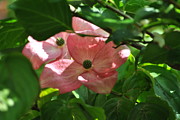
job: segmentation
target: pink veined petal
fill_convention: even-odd
[[[46,42],[47,42],[55,46],[59,46],[56,44],[56,40],[57,38],[61,38],[65,41],[65,45],[67,40],[67,39],[70,33],[65,32],[61,32],[59,33],[58,33],[46,40]]]
[[[22,52],[24,56],[25,56],[30,60],[32,64],[34,69],[38,69],[42,64],[50,60],[53,60],[61,56],[63,52],[61,49],[62,48],[59,48],[48,43],[44,41],[38,42],[40,41],[32,41],[28,43],[27,43],[25,47],[24,47]]]
[[[109,33],[108,33],[102,29],[95,25],[89,22],[78,17],[73,17],[72,24],[73,28],[76,33],[79,33],[88,35],[92,35],[104,37],[109,37]]]
[[[101,37],[82,37],[75,34],[70,34],[67,40],[67,44],[69,52],[73,59],[77,62],[81,64],[82,64],[84,60],[90,60],[92,61],[97,53],[105,44],[105,42],[103,41],[107,40]]]
[[[90,72],[83,73],[81,76],[81,77],[80,81],[87,87],[93,91],[97,93],[103,94],[107,94],[110,93],[115,84],[117,80],[117,73],[115,70],[112,75],[112,72],[110,76],[102,77],[101,78],[98,74],[93,71],[88,71]],[[84,77],[84,81],[83,79]]]
[[[61,94],[69,92],[74,90],[80,87],[83,84],[79,81],[78,80],[78,76],[82,73],[84,72],[84,68],[80,65],[72,60],[66,59],[59,59],[61,60],[54,61],[48,64],[46,64],[44,69],[40,77],[40,83],[42,88],[50,87],[59,89]]]
[[[93,62],[94,69],[93,67],[93,69],[100,74],[104,74],[104,73],[113,71],[119,67],[124,63],[125,63],[127,59],[130,54],[130,51],[128,47],[124,45],[117,48],[118,49],[113,48],[114,45],[113,42],[110,42],[106,44],[97,54]]]
[[[53,45],[53,46],[57,46],[58,48],[58,45],[56,43],[56,39],[58,38],[62,38],[64,40],[65,44],[63,46],[59,46],[60,49],[61,47],[62,54],[62,58],[65,59],[70,59],[71,58],[68,51],[67,46],[67,39],[70,33],[65,32],[61,32],[57,34],[56,34],[45,41],[47,42]]]
[[[28,38],[29,43],[25,46],[22,52],[27,58],[29,58],[33,65],[34,69],[38,69],[43,63],[59,58],[70,58],[70,56],[67,47],[66,42],[69,35],[70,34],[65,32],[61,32],[51,37],[45,41],[40,41],[40,42],[34,39],[30,36]],[[66,44],[62,46],[58,46],[56,43],[56,39],[59,38],[59,37],[63,39],[64,39],[65,43]]]

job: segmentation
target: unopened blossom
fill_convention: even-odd
[[[42,64],[56,59],[63,58],[67,58],[68,54],[66,43],[67,38],[69,34],[70,33],[62,32],[55,35],[44,41],[38,41],[34,39],[30,36],[28,38],[29,43],[27,43],[22,52],[24,56],[25,56],[30,60],[32,64],[34,69],[38,69]]]
[[[100,93],[110,93],[117,79],[117,73],[116,69],[122,65],[127,59],[130,54],[130,51],[127,46],[123,45],[114,50],[114,46],[113,42],[105,43],[109,34],[98,27],[90,23],[79,18],[75,17],[76,21],[72,20],[77,24],[73,24],[74,32],[86,34],[99,36],[97,37],[88,37],[90,36],[82,37],[75,34],[70,34],[67,39],[67,46],[72,59],[62,59],[46,64],[44,69],[40,78],[41,87],[43,88],[50,87],[59,89],[60,93],[64,93],[69,92],[78,88],[82,85],[84,85],[95,92]]]

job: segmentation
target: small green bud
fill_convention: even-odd
[[[59,46],[63,46],[65,43],[64,39],[63,39],[59,37],[59,38],[56,39],[56,44]]]
[[[92,62],[89,60],[85,60],[83,63],[83,67],[86,69],[88,69],[92,67]]]

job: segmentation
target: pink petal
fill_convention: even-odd
[[[93,62],[94,69],[93,67],[93,69],[97,72],[103,74],[108,72],[113,71],[119,67],[124,63],[125,63],[127,59],[130,54],[130,51],[128,47],[124,45],[117,48],[118,49],[113,48],[114,45],[113,42],[110,42],[106,44],[97,54]]]
[[[63,40],[64,38],[65,44],[70,33],[65,32],[61,32],[59,33],[58,33],[46,40],[46,42],[47,42],[55,46],[57,46],[56,41],[57,38],[62,38]]]
[[[56,59],[56,58],[61,56],[63,51],[62,52],[61,48],[56,47],[44,41],[40,42],[36,41],[28,43],[27,43],[22,52],[24,56],[25,56],[30,60],[32,64],[34,69],[38,69],[42,64],[50,60]]]
[[[72,23],[74,31],[77,33],[85,34],[88,35],[92,35],[104,37],[108,37],[109,35],[109,33],[108,33],[102,29],[97,26],[93,24],[78,17],[73,17]]]
[[[75,34],[70,34],[67,40],[67,44],[69,52],[73,59],[77,62],[81,64],[82,64],[84,60],[89,60],[93,61],[93,60],[95,56],[101,48],[105,45],[105,40],[107,40],[101,37],[82,37]]]
[[[62,38],[65,42],[65,44],[64,45],[60,47],[62,52],[62,58],[67,59],[67,58],[71,58],[68,51],[67,46],[67,39],[70,33],[65,32],[62,32],[58,33],[46,40],[46,42],[47,42],[53,45],[54,46],[58,47],[56,43],[56,39],[58,38]]]
[[[78,79],[79,74],[83,73],[84,72],[84,68],[80,65],[72,60],[66,59],[62,59],[60,60],[51,62],[51,63],[45,65],[45,67],[40,77],[40,83],[42,88],[50,87],[59,89],[61,94],[66,93],[72,91],[80,87],[82,84]]]
[[[93,91],[97,93],[105,94],[110,93],[116,82],[117,78],[117,73],[116,71],[112,72],[110,76],[103,77],[98,75],[98,74],[92,71],[88,71],[90,72],[83,73],[81,76],[81,77],[80,81],[87,87]],[[82,79],[84,78],[85,80]]]
[[[38,41],[34,39],[30,36],[28,38],[29,42],[24,48],[22,52],[29,60],[30,58],[30,60],[33,65],[34,69],[38,69],[43,63],[53,60],[57,58],[70,58],[70,56],[67,49],[66,42],[67,39],[70,33],[62,32],[51,37],[45,41]],[[56,40],[59,36],[65,40],[65,45],[60,47],[56,44]]]

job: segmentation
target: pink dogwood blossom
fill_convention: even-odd
[[[119,47],[116,49],[113,48],[114,46],[113,42],[105,43],[109,34],[98,27],[86,21],[76,17],[74,17],[73,24],[74,31],[85,34],[92,35],[96,35],[99,37],[88,37],[90,36],[82,37],[72,33],[68,35],[67,41],[67,45],[69,53],[74,60],[66,59],[62,59],[55,61],[46,64],[44,69],[40,78],[41,87],[43,88],[50,87],[59,89],[60,93],[64,93],[69,92],[78,88],[82,85],[84,85],[95,92],[105,94],[110,92],[116,82],[117,78],[117,73],[116,69],[124,63],[127,59],[130,54],[130,51],[127,46],[124,45]]]
[[[24,56],[25,56],[30,60],[32,64],[34,69],[38,69],[42,64],[50,61],[56,59],[61,58],[65,58],[69,55],[68,54],[67,48],[65,44],[69,33],[63,32],[61,32],[51,37],[45,41],[38,41],[34,39],[30,36],[28,38],[29,43],[27,43],[22,52]]]

